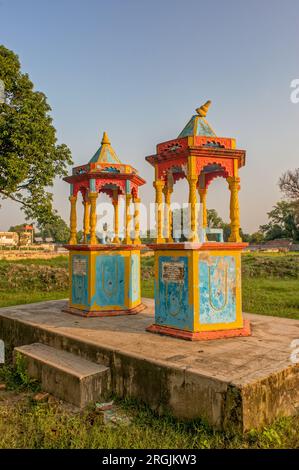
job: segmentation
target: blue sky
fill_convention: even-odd
[[[224,1],[178,0],[95,0],[77,1],[71,0],[34,1],[0,0],[0,42],[20,55],[23,70],[29,74],[36,87],[47,95],[50,104],[59,141],[70,146],[75,165],[87,162],[99,146],[102,132],[107,131],[113,146],[121,160],[133,164],[148,182],[141,195],[146,203],[153,199],[153,170],[143,158],[154,152],[157,143],[177,136],[198,106],[208,99],[213,100],[207,119],[219,136],[236,137],[238,147],[247,149],[247,164],[240,172],[241,180],[240,204],[242,226],[247,231],[253,231],[266,221],[266,214],[280,197],[277,181],[282,172],[298,166],[298,140],[299,106],[290,102],[290,82],[299,76],[299,2],[295,0]],[[209,188],[208,207],[215,208],[227,221],[229,212],[229,195],[225,180],[217,179]],[[13,203],[4,202],[1,209],[0,230],[23,221],[23,216]],[[64,218],[68,219],[68,184],[57,180],[54,187],[56,207]],[[185,186],[182,182],[174,191],[174,199],[181,200]]]

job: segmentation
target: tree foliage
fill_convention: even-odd
[[[42,237],[44,241],[47,238],[52,238],[55,243],[68,243],[70,235],[70,231],[68,226],[65,222],[60,216],[56,215],[54,223],[43,223],[38,226],[39,233],[38,236]]]
[[[266,240],[270,240],[280,238],[287,238],[295,240],[299,240],[299,227],[296,221],[296,213],[294,207],[294,203],[282,200],[278,202],[268,214],[269,222],[266,224],[260,226],[260,230],[264,235]]]
[[[56,132],[50,114],[51,109],[44,94],[34,90],[34,87],[27,74],[21,72],[20,60],[16,54],[3,46],[0,46],[0,79],[4,82],[5,92],[5,100],[0,105],[0,197],[9,198],[21,204],[27,218],[36,219],[39,223],[48,222],[56,218],[52,208],[52,194],[47,191],[48,187],[53,185],[54,178],[58,176],[65,176],[67,165],[72,163],[70,151],[65,144],[57,144]]]

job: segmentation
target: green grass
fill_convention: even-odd
[[[21,291],[12,291],[0,292],[0,308],[9,306],[26,304],[31,303],[52,300],[56,300],[68,298],[69,293],[68,290],[59,291],[55,292],[39,292],[33,291],[31,292],[19,290]]]
[[[253,430],[245,434],[214,431],[202,421],[185,422],[179,421],[169,416],[161,417],[152,412],[145,406],[132,401],[116,401],[118,408],[118,413],[130,418],[130,422],[118,425],[103,424],[102,416],[94,408],[90,408],[80,413],[71,412],[57,401],[53,403],[38,403],[33,400],[33,394],[30,390],[31,384],[26,387],[19,387],[18,398],[13,404],[8,399],[4,402],[5,396],[15,397],[16,392],[1,392],[0,411],[0,448],[30,448],[34,449],[57,448],[68,449],[81,448],[108,449],[123,448],[127,449],[152,448],[172,449],[231,448],[299,448],[299,417],[278,419],[272,426],[265,427],[258,431]]]
[[[0,262],[0,266],[10,264],[8,265],[14,264],[29,265],[48,266],[57,267],[68,268],[68,255],[62,255],[52,258],[45,259],[41,258],[30,258],[13,260],[1,259]]]
[[[243,296],[242,301],[243,307],[243,311],[253,313],[298,319],[299,319],[299,280],[279,279],[267,279],[259,278],[255,279],[247,278],[243,278],[242,283],[242,290]]]

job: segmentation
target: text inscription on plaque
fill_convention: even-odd
[[[85,276],[87,273],[87,259],[85,258],[74,258],[73,261],[73,274],[76,275],[81,275]]]
[[[162,278],[163,282],[168,282],[183,283],[184,281],[185,268],[183,262],[163,262],[162,265]]]

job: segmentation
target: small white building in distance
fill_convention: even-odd
[[[19,241],[19,238],[17,233],[15,232],[0,232],[0,246],[17,246]]]

